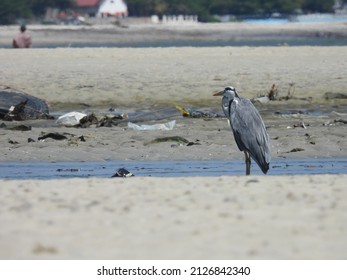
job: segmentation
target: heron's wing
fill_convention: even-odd
[[[232,103],[230,110],[230,124],[233,131],[236,143],[238,147],[241,151],[246,150],[250,153],[251,157],[256,161],[263,171],[268,169],[268,164],[271,159],[271,154],[269,146],[269,137],[266,130],[264,123],[259,113],[252,103],[248,99],[239,98]]]

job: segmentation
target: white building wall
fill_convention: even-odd
[[[128,11],[126,3],[122,0],[105,0],[100,6],[98,12],[98,16],[111,16],[124,17],[128,15]]]

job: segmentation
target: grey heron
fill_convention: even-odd
[[[243,151],[245,155],[246,169],[246,175],[250,174],[251,157],[256,162],[264,174],[266,174],[269,168],[269,163],[271,159],[271,153],[269,145],[269,137],[263,121],[258,111],[251,102],[250,100],[240,97],[235,88],[228,86],[223,90],[212,94],[215,96],[223,96],[222,101],[222,108],[225,115],[228,119],[237,145],[240,151]]]

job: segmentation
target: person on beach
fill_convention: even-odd
[[[23,23],[20,27],[20,31],[13,39],[13,48],[31,48],[32,44],[32,41],[30,35],[28,35],[26,31],[26,27]]]

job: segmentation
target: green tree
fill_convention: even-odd
[[[332,9],[335,2],[335,0],[307,0],[303,2],[302,9],[307,12],[332,12]]]
[[[148,16],[152,14],[156,14],[155,10],[154,8],[161,3],[165,3],[167,1],[153,0],[144,1],[142,0],[129,0],[131,1],[127,1],[127,4],[130,17],[131,16]],[[165,11],[165,10],[166,9],[162,10]]]
[[[65,9],[70,7],[74,4],[74,0],[31,0],[30,3],[30,7],[33,14],[38,16],[43,15],[48,7],[53,7],[61,9]]]
[[[55,7],[65,9],[72,6],[75,0],[30,0],[32,1],[24,0],[0,0],[0,24],[11,24],[15,23],[19,19],[26,19],[30,18],[34,16],[39,16],[44,14],[47,7]]]
[[[31,16],[31,12],[30,7],[27,2],[28,1],[22,0],[1,0],[0,3],[0,24],[8,24],[13,23],[19,18],[27,18]]]

